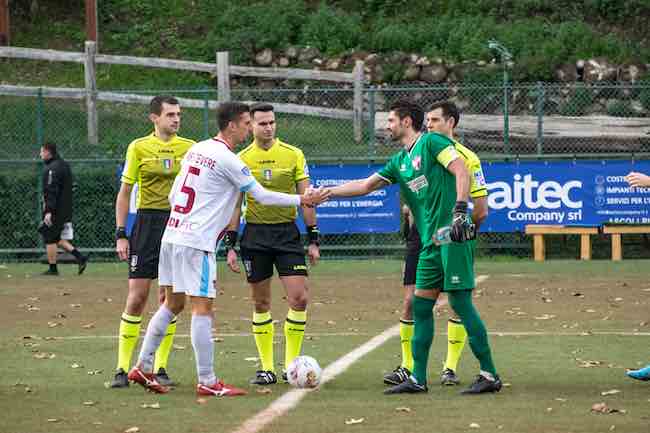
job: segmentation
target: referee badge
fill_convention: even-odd
[[[263,172],[263,176],[264,180],[269,181],[271,181],[272,177],[272,170],[270,169],[264,169]]]
[[[172,169],[174,160],[172,159],[163,159],[162,162],[163,168],[166,170],[170,170]]]

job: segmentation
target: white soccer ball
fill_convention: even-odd
[[[317,361],[313,357],[307,356],[297,356],[290,364],[287,369],[287,379],[290,384],[298,388],[316,388],[320,383],[322,370]]]

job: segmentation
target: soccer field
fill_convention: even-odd
[[[253,432],[466,432],[470,431],[563,433],[570,432],[650,432],[650,384],[625,378],[625,368],[635,368],[650,361],[650,261],[552,261],[539,264],[528,261],[485,260],[477,262],[477,275],[483,275],[474,299],[489,329],[496,365],[506,386],[496,395],[458,396],[459,388],[438,386],[436,381],[446,352],[446,308],[440,308],[436,315],[436,334],[430,360],[430,385],[428,395],[383,396],[382,374],[399,364],[399,340],[395,336],[350,364],[346,371],[326,370],[332,379],[316,390],[307,393],[285,412],[264,414],[269,424],[256,431],[248,421],[292,389],[283,383],[263,390],[247,384],[257,367],[257,353],[250,329],[252,306],[243,276],[226,272],[223,261],[219,265],[222,292],[215,301],[216,370],[227,382],[249,389],[246,397],[201,400],[195,396],[195,368],[189,334],[190,315],[185,311],[179,318],[178,332],[169,367],[170,375],[181,382],[171,393],[162,396],[145,393],[138,385],[118,390],[106,389],[116,363],[116,334],[126,292],[126,264],[90,264],[84,276],[76,276],[76,267],[62,267],[62,278],[41,277],[42,265],[0,264],[0,326],[0,405],[4,412],[0,422],[0,432]],[[401,302],[401,262],[384,260],[327,261],[312,270],[308,327],[303,352],[318,359],[324,368],[397,324]],[[283,358],[282,324],[286,310],[282,289],[276,279],[272,312],[276,325],[276,360]],[[469,384],[479,367],[467,346],[458,368],[463,386]],[[592,405],[603,402],[616,412],[605,414],[591,412]],[[154,289],[147,315],[156,307]]]

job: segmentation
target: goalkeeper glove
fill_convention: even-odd
[[[453,221],[451,226],[450,239],[454,242],[459,242],[459,243],[476,238],[476,226],[472,223],[467,214],[468,206],[467,202],[461,201],[457,201],[453,211]]]

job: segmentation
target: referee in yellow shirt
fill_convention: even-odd
[[[247,194],[245,215],[246,225],[242,235],[240,247],[248,281],[251,287],[254,306],[252,329],[262,366],[251,381],[252,384],[267,385],[277,383],[273,350],[274,326],[271,314],[271,279],[274,265],[284,288],[289,308],[284,325],[285,345],[284,369],[300,354],[307,317],[306,309],[308,302],[307,267],[300,233],[296,225],[297,209],[262,205]],[[265,103],[251,105],[251,112],[254,141],[238,154],[256,179],[269,190],[293,194],[303,194],[310,184],[307,164],[301,150],[276,138],[276,122],[273,106]],[[308,252],[311,264],[315,265],[320,257],[319,238],[314,208],[303,207],[303,215],[309,239]],[[236,254],[234,250],[240,218],[241,205],[237,205],[224,240],[228,252],[227,259],[229,267],[239,273]]]
[[[444,135],[454,141],[455,148],[463,159],[470,175],[470,195],[473,206],[471,216],[477,230],[488,214],[487,198],[488,194],[486,183],[480,160],[476,154],[456,140],[454,136],[454,130],[459,123],[460,117],[458,109],[454,103],[446,101],[436,103],[432,105],[426,115],[426,126],[428,132],[436,132]],[[407,251],[404,270],[404,298],[402,315],[400,319],[400,332],[402,351],[402,363],[394,370],[384,376],[384,383],[391,385],[396,385],[404,381],[411,373],[413,366],[413,358],[411,352],[411,339],[413,335],[414,323],[411,308],[416,279],[416,270],[419,254],[422,247],[419,233],[412,219],[411,211],[406,207],[406,224],[405,233],[407,240]],[[460,381],[456,373],[459,360],[467,338],[467,333],[460,319],[450,307],[450,315],[447,332],[448,338],[448,347],[446,359],[441,376],[441,385],[458,385]]]
[[[154,133],[135,140],[129,144],[121,180],[121,186],[116,199],[116,250],[120,260],[128,260],[129,266],[128,294],[120,322],[117,370],[110,387],[116,388],[127,387],[129,383],[127,377],[133,351],[137,345],[143,314],[152,281],[158,277],[158,263],[161,240],[168,219],[170,208],[168,197],[173,182],[180,169],[180,162],[194,141],[177,136],[181,121],[181,109],[177,99],[170,96],[156,96],[151,100],[149,118],[154,126]],[[167,363],[176,329],[176,319],[174,318],[156,354],[154,370],[160,383],[166,385],[173,384],[166,372]],[[137,215],[133,230],[129,239],[125,231],[132,186],[138,183]],[[161,303],[171,292],[171,287],[160,286],[159,297]]]

